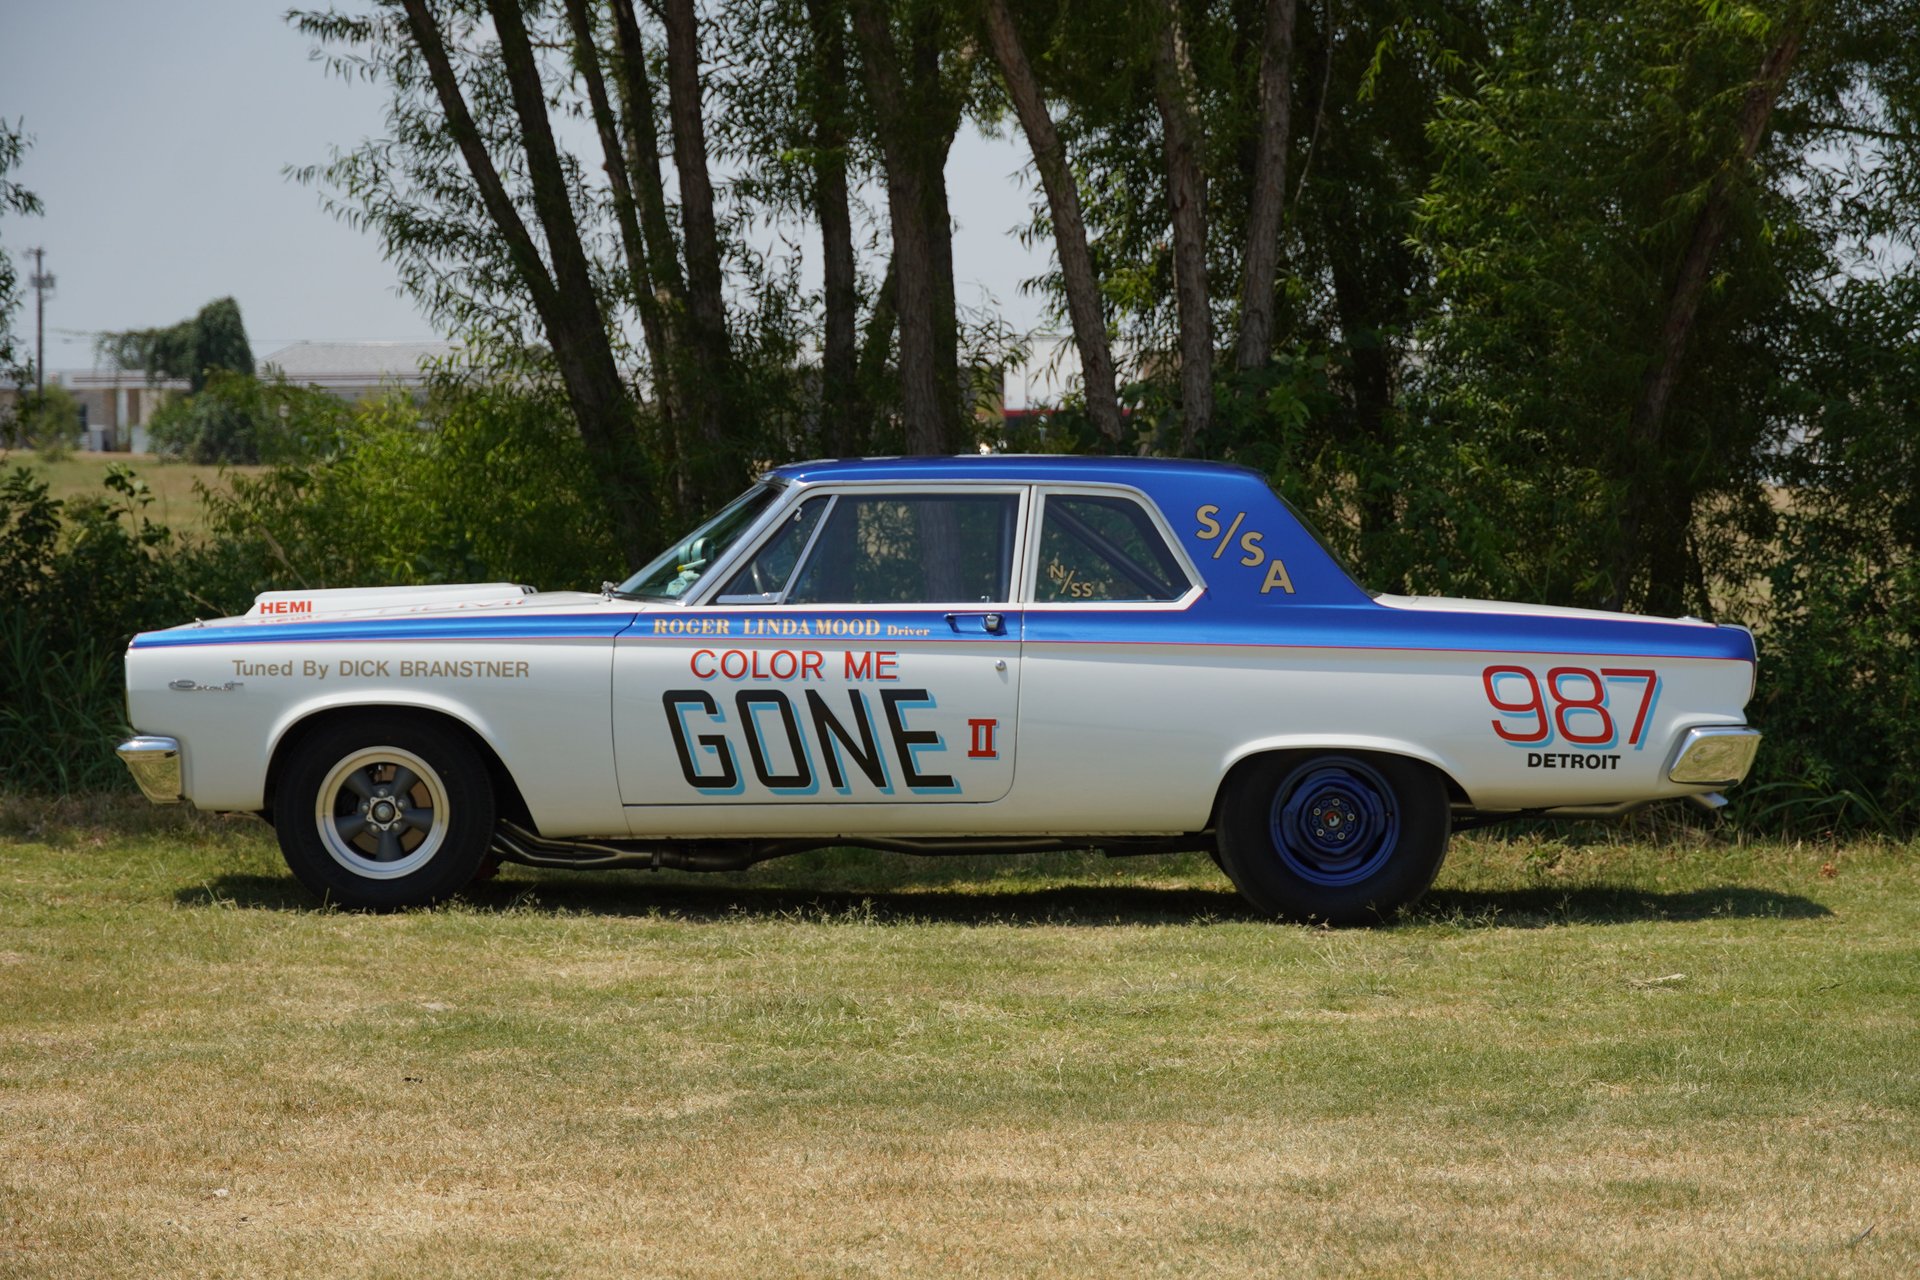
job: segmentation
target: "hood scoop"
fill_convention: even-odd
[[[498,583],[330,589],[260,593],[245,616],[266,621],[304,621],[325,615],[373,612],[421,612],[516,605],[534,593],[532,587],[502,582]]]

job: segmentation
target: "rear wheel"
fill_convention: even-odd
[[[349,907],[382,910],[427,905],[457,892],[474,878],[488,853],[495,816],[491,780],[477,750],[458,734],[425,722],[396,718],[326,725],[297,746],[281,775],[274,799],[275,824],[284,858],[297,879],[322,898]]]
[[[1404,758],[1357,753],[1289,754],[1255,760],[1234,776],[1224,794],[1218,823],[1219,861],[1242,895],[1262,913],[1303,921],[1352,924],[1382,921],[1426,892],[1443,861],[1450,830],[1449,802],[1442,778],[1432,769]]]

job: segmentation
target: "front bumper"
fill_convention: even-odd
[[[167,805],[179,803],[183,797],[182,771],[179,741],[170,737],[140,736],[121,743],[117,748],[117,754],[127,765],[134,779],[147,799],[156,804]]]
[[[1668,781],[1686,785],[1727,786],[1743,781],[1750,769],[1762,736],[1758,730],[1745,726],[1704,726],[1689,729],[1682,738],[1667,769]]]

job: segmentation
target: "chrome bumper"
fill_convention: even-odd
[[[147,799],[156,804],[167,805],[179,803],[183,798],[182,772],[179,741],[170,737],[140,736],[121,743],[117,748],[117,754],[127,765],[134,779]]]
[[[1744,726],[1706,726],[1689,729],[1682,738],[1667,769],[1667,778],[1672,782],[1687,785],[1726,786],[1741,782],[1749,771],[1762,736],[1758,730]]]

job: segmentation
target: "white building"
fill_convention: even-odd
[[[256,361],[261,378],[284,377],[295,385],[317,387],[351,403],[384,395],[396,389],[423,398],[431,365],[459,353],[457,344],[437,341],[302,342],[283,347]],[[165,400],[191,389],[186,379],[150,379],[138,370],[96,369],[55,373],[49,380],[62,386],[82,405],[83,447],[90,451],[148,453],[147,426]],[[0,402],[14,397],[13,388],[0,388]]]
[[[390,341],[346,342],[302,341],[284,347],[258,360],[259,375],[264,378],[283,376],[293,384],[320,388],[350,402],[381,396],[397,389],[423,396],[431,366],[459,353],[460,348],[454,343],[438,341]]]

